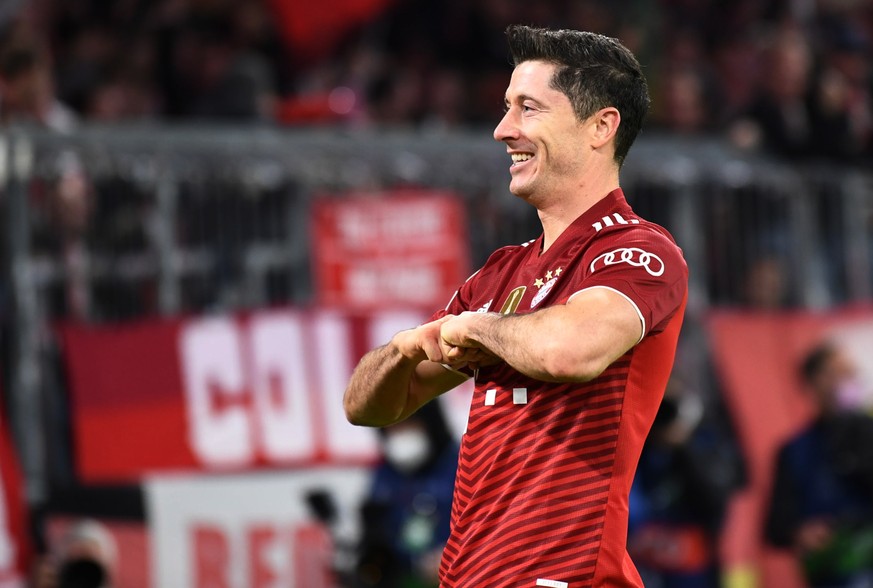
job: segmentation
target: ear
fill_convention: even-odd
[[[592,144],[592,148],[599,149],[614,139],[619,126],[621,117],[619,111],[614,107],[606,107],[595,113],[591,118],[591,124],[593,125]]]

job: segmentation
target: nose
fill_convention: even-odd
[[[494,130],[493,135],[495,140],[503,142],[509,140],[518,138],[518,127],[515,123],[515,118],[514,109],[510,108],[506,112]]]

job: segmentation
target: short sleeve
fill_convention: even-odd
[[[469,310],[469,301],[471,294],[474,281],[479,272],[479,270],[469,277],[455,292],[444,309],[439,310],[431,314],[430,321],[436,320],[450,314],[457,315],[465,311]]]
[[[606,287],[624,296],[636,307],[643,325],[643,336],[653,332],[659,332],[680,307],[687,293],[688,270],[680,248],[665,234],[650,226],[638,226],[607,232],[593,242],[582,257],[583,267],[578,275],[583,276],[574,294],[593,287]]]

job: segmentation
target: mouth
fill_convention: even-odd
[[[535,156],[531,153],[517,152],[510,154],[512,161],[512,167],[516,167],[523,164],[531,159]]]

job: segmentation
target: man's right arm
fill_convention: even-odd
[[[415,328],[397,333],[388,344],[371,351],[363,357],[355,369],[345,392],[343,403],[347,419],[353,424],[358,425],[382,427],[404,420],[427,402],[462,383],[468,377],[461,373],[445,367],[441,362],[446,362],[440,343],[440,326],[449,316]]]

